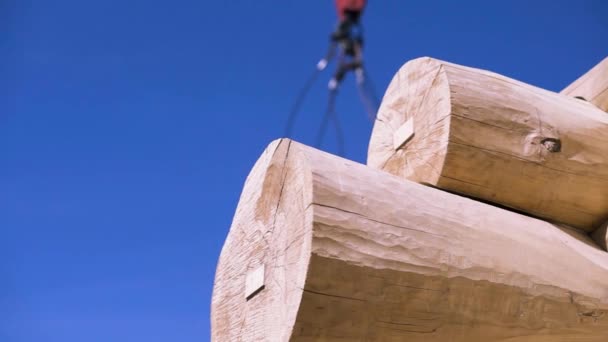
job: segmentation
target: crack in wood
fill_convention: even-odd
[[[308,289],[299,289],[304,292],[316,295],[326,296],[329,297],[342,299],[356,301],[363,302],[367,302],[367,300],[352,297],[336,295],[320,292]]]
[[[371,218],[362,214],[333,206],[320,203],[312,203],[318,206],[336,210],[355,215],[373,222],[401,229],[409,230],[434,236],[439,237],[447,237],[444,235],[434,234],[427,231],[417,229],[409,227],[397,225]]]

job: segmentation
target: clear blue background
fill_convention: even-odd
[[[293,99],[324,50],[335,19],[332,1],[240,0],[102,0],[1,0],[0,5],[0,341],[69,341],[205,341],[209,339],[209,307],[216,263],[247,173],[268,142],[282,135]],[[365,15],[367,67],[380,93],[398,68],[407,60],[426,55],[465,65],[492,70],[556,92],[608,55],[608,0],[421,1],[371,0]],[[339,99],[338,110],[346,133],[347,158],[364,162],[371,127],[349,78]],[[309,96],[298,121],[295,139],[313,145],[326,100],[326,74]],[[330,129],[326,149],[335,153],[335,137]]]

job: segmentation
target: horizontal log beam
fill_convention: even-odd
[[[510,207],[534,216],[561,223],[590,232],[608,219],[608,115],[585,102],[548,91],[487,71],[465,67],[429,58],[419,58],[405,64],[394,77],[387,90],[380,108],[369,145],[368,164],[403,178]],[[403,135],[403,131],[414,133]]]
[[[288,140],[273,142],[257,162],[246,181],[233,222],[218,263],[212,299],[212,341],[539,341],[604,340],[608,328],[608,254],[596,247],[587,236],[560,228],[552,224],[398,178],[375,169],[336,157]]]
[[[608,56],[599,63],[563,90],[562,89],[561,94],[574,97],[579,97],[588,101],[604,111],[608,112]]]

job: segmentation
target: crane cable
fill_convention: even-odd
[[[337,95],[337,88],[329,91],[328,105],[316,138],[316,147],[320,148],[323,142],[329,121],[333,119],[336,131],[336,136],[338,147],[339,155],[344,156],[345,151],[344,136],[337,113],[335,111],[335,103]],[[379,107],[379,101],[376,95],[375,88],[368,73],[366,68],[362,68],[362,81],[357,80],[358,92],[367,113],[368,119],[373,123],[376,118],[376,114]],[[309,77],[296,98],[289,115],[285,130],[285,137],[291,138],[292,133],[295,121],[303,103],[307,95],[320,74],[325,69],[317,67]]]
[[[379,106],[380,103],[376,94],[375,88],[368,73],[366,68],[362,68],[362,80],[357,79],[357,83],[358,91],[361,101],[362,101],[368,115],[368,118],[372,124],[375,121]]]
[[[295,102],[291,109],[285,129],[284,137],[291,138],[294,123],[298,113],[299,112],[303,102],[311,88],[317,79],[323,69],[315,68],[314,72],[311,74],[296,98]]]
[[[322,145],[326,130],[330,119],[333,119],[336,131],[336,137],[338,145],[338,154],[343,157],[345,153],[344,142],[344,138],[343,134],[337,113],[335,113],[335,100],[337,96],[337,90],[335,89],[330,91],[328,101],[328,105],[319,130],[316,139],[315,147],[319,149]]]

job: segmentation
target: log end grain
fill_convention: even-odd
[[[447,89],[447,79],[440,62],[431,58],[425,57],[408,62],[396,73],[385,94],[375,122],[368,152],[368,165],[384,170],[392,174],[415,181],[432,183],[437,181],[441,175],[441,169],[444,161],[449,130],[450,98],[443,96]],[[408,132],[407,137],[402,136],[404,131]]]
[[[306,185],[306,176],[311,172],[298,168],[306,166],[297,164],[298,158],[289,159],[291,141],[285,139],[273,142],[262,155],[247,178],[232,225],[219,259],[212,298],[212,341],[287,341],[291,333],[302,296],[310,252],[310,231],[302,228],[311,226],[310,215],[303,203],[310,203],[310,184]],[[288,159],[297,161],[287,165]]]

